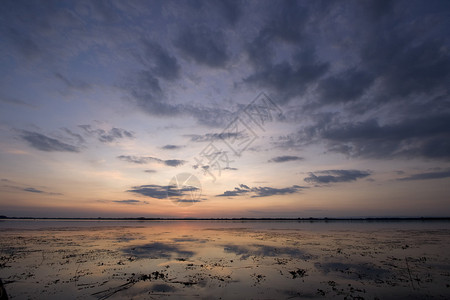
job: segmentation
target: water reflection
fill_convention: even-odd
[[[198,298],[211,299],[292,299],[299,298],[399,299],[446,299],[450,298],[450,258],[446,250],[450,240],[450,230],[448,223],[420,228],[420,224],[398,230],[382,223],[377,229],[377,223],[366,227],[349,223],[336,226],[311,228],[312,224],[273,222],[160,222],[92,223],[90,228],[85,221],[80,227],[75,224],[42,228],[39,222],[34,229],[19,226],[13,230],[0,230],[0,277],[9,296],[16,299],[56,299],[67,298],[100,299],[163,298],[184,299]]]
[[[274,257],[287,256],[292,258],[309,259],[312,257],[300,249],[292,247],[279,247],[257,244],[250,245],[246,246],[242,245],[234,245],[230,244],[224,246],[224,251],[228,253],[233,253],[240,256],[241,259],[246,259],[252,256]]]
[[[123,253],[140,258],[160,259],[161,258],[170,258],[175,255],[179,257],[192,257],[194,254],[194,252],[180,249],[180,247],[176,245],[167,244],[159,242],[150,243],[141,245],[136,245],[125,248],[122,249]]]

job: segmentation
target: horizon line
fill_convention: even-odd
[[[225,221],[280,221],[354,221],[428,221],[441,220],[450,221],[450,217],[341,217],[343,218],[335,217],[258,217],[244,217],[222,218],[203,218],[191,217],[185,218],[173,217],[16,217],[0,216],[0,220],[109,220],[150,221],[154,220],[167,221],[183,221],[181,220],[190,221],[206,221],[210,220]]]

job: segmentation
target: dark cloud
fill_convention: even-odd
[[[229,0],[225,1],[221,0],[208,0],[204,1],[206,4],[211,6],[216,9],[217,12],[228,22],[233,25],[236,24],[241,17],[242,15],[242,1],[238,0]],[[208,14],[210,10],[207,10]]]
[[[269,89],[281,104],[295,98],[299,113],[286,112],[286,121],[303,124],[299,132],[281,138],[277,145],[294,150],[317,142],[323,145],[331,152],[339,152],[351,157],[364,157],[380,159],[403,158],[419,158],[448,160],[450,151],[449,121],[450,111],[449,91],[450,73],[450,53],[448,45],[448,28],[446,20],[440,11],[448,11],[449,6],[444,1],[436,2],[431,6],[416,1],[409,11],[403,10],[401,2],[391,1],[366,1],[336,5],[330,1],[325,7],[321,3],[307,4],[301,2],[283,3],[268,11],[267,21],[245,47],[254,72],[244,82]],[[324,43],[336,48],[330,56],[321,56]],[[314,121],[312,115],[328,113],[333,116]],[[285,49],[284,56],[277,56],[279,47]]]
[[[58,79],[65,84],[68,88],[77,90],[81,90],[84,91],[92,88],[92,86],[88,83],[84,81],[75,79],[70,79],[58,72],[54,74],[57,79]]]
[[[35,193],[44,193],[46,192],[33,188],[24,188],[23,191]]]
[[[226,167],[222,169],[225,170],[230,170],[235,171],[239,169],[232,167]]]
[[[450,176],[450,170],[445,170],[447,171],[431,172],[420,173],[397,179],[401,181],[421,180],[440,179],[445,178],[449,178]]]
[[[409,119],[405,119],[395,123],[380,125],[378,121],[374,119],[370,119],[362,122],[337,124],[319,130],[321,137],[330,142],[329,150],[344,153],[351,156],[360,156],[378,158],[391,158],[399,156],[410,157],[422,157],[438,159],[450,159],[450,114],[437,114]]]
[[[111,201],[115,203],[126,204],[132,205],[141,204],[149,204],[148,202],[144,201],[129,199],[131,200],[117,200]]]
[[[376,77],[380,80],[381,86],[378,92],[377,101],[382,103],[393,100],[402,101],[408,99],[407,97],[416,94],[421,94],[430,95],[438,89],[448,92],[448,87],[446,84],[449,78],[450,72],[450,56],[449,51],[443,51],[444,43],[441,41],[431,39],[417,40],[414,32],[399,32],[395,30],[385,32],[389,33],[385,35],[375,34],[370,36],[361,50],[362,66],[368,70],[375,72]],[[384,30],[386,29],[377,27],[375,30]]]
[[[165,165],[175,167],[182,165],[187,161],[175,159],[171,159],[169,160],[165,160],[163,161]]]
[[[135,156],[125,155],[121,155],[117,157],[117,158],[124,161],[137,164],[146,164],[152,162],[154,162],[164,164],[168,166],[176,167],[182,165],[187,162],[183,160],[174,159],[164,160],[157,158],[153,157]]]
[[[147,66],[151,72],[153,76],[159,77],[168,80],[173,81],[179,77],[180,67],[175,57],[169,54],[167,50],[156,43],[147,40],[143,40],[143,55],[140,57],[142,62]]]
[[[324,170],[322,171],[310,172],[308,177],[304,178],[305,182],[312,183],[324,184],[333,183],[348,182],[355,181],[358,179],[367,177],[371,175],[371,173],[367,171],[353,170]]]
[[[362,96],[366,89],[370,87],[373,82],[373,77],[366,72],[350,69],[339,74],[325,78],[319,82],[318,90],[320,97],[322,103],[348,102],[357,99]]]
[[[74,132],[67,128],[61,128],[67,135],[75,139],[75,141],[79,144],[83,144],[85,143],[85,139],[79,134]]]
[[[157,171],[156,170],[148,169],[143,171],[146,173],[156,173]]]
[[[377,118],[369,118],[362,121],[342,121],[340,114],[318,114],[316,118],[309,116],[312,125],[306,125],[297,132],[284,136],[280,136],[273,144],[284,149],[298,149],[313,144],[321,144],[325,146],[327,151],[341,153],[351,157],[359,157],[379,159],[387,159],[402,158],[406,159],[417,158],[422,158],[440,160],[450,160],[450,113],[442,109],[442,112],[432,113],[423,107],[421,115],[412,113],[410,117],[399,118],[381,123]]]
[[[229,139],[241,139],[246,137],[246,135],[241,132],[228,132],[224,133],[208,133],[200,135],[196,134],[192,134],[184,135],[184,136],[189,138],[193,142],[209,142],[218,140]]]
[[[94,128],[90,125],[80,125],[78,126],[84,130],[84,131],[90,135],[92,135],[96,136],[99,141],[105,143],[109,143],[125,138],[133,138],[135,137],[133,132],[125,130],[126,129],[117,128],[113,127],[113,128],[107,131],[102,129],[98,129]]]
[[[221,31],[215,29],[215,31],[208,27],[204,26],[196,26],[192,27],[183,28],[178,38],[174,41],[174,45],[187,57],[192,59],[197,63],[216,68],[225,66],[229,58],[227,51],[227,46],[224,35]]]
[[[159,199],[163,199],[167,198],[167,191],[168,187],[166,186],[152,185],[143,185],[139,186],[135,186],[131,189],[126,191],[129,192],[140,194],[149,197]]]
[[[222,194],[216,195],[218,197],[234,197],[248,194],[252,198],[260,197],[264,197],[278,195],[283,195],[296,193],[307,187],[297,186],[299,185],[294,185],[290,187],[283,188],[261,187],[254,187],[250,188],[250,187],[244,184],[240,184],[239,187],[235,187],[235,189],[230,191],[226,191]]]
[[[275,157],[269,160],[269,162],[281,163],[284,162],[291,161],[304,160],[304,158],[302,157],[295,156],[291,156],[285,155],[287,156],[281,156]]]
[[[32,108],[37,108],[37,106],[33,104],[31,104],[25,101],[15,98],[5,97],[1,96],[0,98],[0,102],[6,103],[9,104],[17,105]]]
[[[195,118],[199,124],[211,127],[220,127],[225,125],[230,119],[231,112],[226,109],[216,107],[212,108],[207,106],[187,103],[173,103],[169,101],[165,92],[161,86],[160,79],[151,72],[144,70],[131,75],[122,86],[131,96],[131,100],[143,111],[150,115],[164,117],[191,116]]]
[[[3,27],[1,31],[3,33],[2,36],[15,48],[16,52],[20,54],[24,57],[29,60],[34,59],[38,57],[42,54],[42,50],[33,36],[28,32],[24,31],[20,31],[15,28],[7,27]]]
[[[23,130],[21,132],[21,138],[28,142],[29,145],[34,148],[42,151],[51,152],[55,151],[60,152],[78,152],[81,150],[77,147],[60,141],[60,140],[46,136],[40,133]]]
[[[148,185],[142,185],[140,186],[135,186],[131,189],[126,191],[129,192],[136,193],[145,196],[158,199],[164,199],[168,197],[168,191],[170,191],[170,197],[182,197],[186,196],[190,192],[199,190],[199,188],[192,186],[187,186],[180,188],[172,186]],[[200,202],[200,200],[190,200],[178,199],[177,202]]]
[[[60,193],[49,192],[37,189],[32,187],[22,188],[14,186],[11,186],[12,188],[21,190],[27,192],[40,194],[53,195],[63,195]]]
[[[175,150],[179,149],[184,148],[184,146],[174,145],[169,144],[167,145],[166,145],[162,147],[161,148],[165,150]]]
[[[121,155],[117,157],[117,158],[124,161],[137,164],[146,164],[152,161],[159,162],[161,162],[161,160],[156,158],[150,157],[131,156],[129,155]]]
[[[300,51],[293,55],[292,62],[285,61],[275,64],[267,63],[261,67],[253,74],[244,79],[244,83],[252,84],[265,89],[269,88],[275,91],[277,95],[276,99],[282,103],[285,103],[293,97],[303,95],[311,84],[313,84],[327,72],[329,68],[329,63],[318,61],[315,52],[314,48],[310,47]],[[262,55],[260,52],[256,55]],[[261,52],[263,50],[257,50]]]

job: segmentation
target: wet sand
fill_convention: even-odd
[[[283,222],[160,221],[134,222],[37,222],[25,226],[21,222],[3,221],[0,227],[0,276],[10,299],[193,299],[298,299],[309,298],[330,299],[450,299],[450,224],[446,222],[403,224],[395,223],[333,222],[329,223]]]

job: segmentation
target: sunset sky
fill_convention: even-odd
[[[363,217],[389,216],[450,216],[450,1],[55,1],[2,1],[0,18],[0,215],[50,217]],[[193,201],[185,205],[167,197],[167,187],[181,173],[193,174],[199,183]],[[183,197],[193,191],[191,187],[180,190]]]

